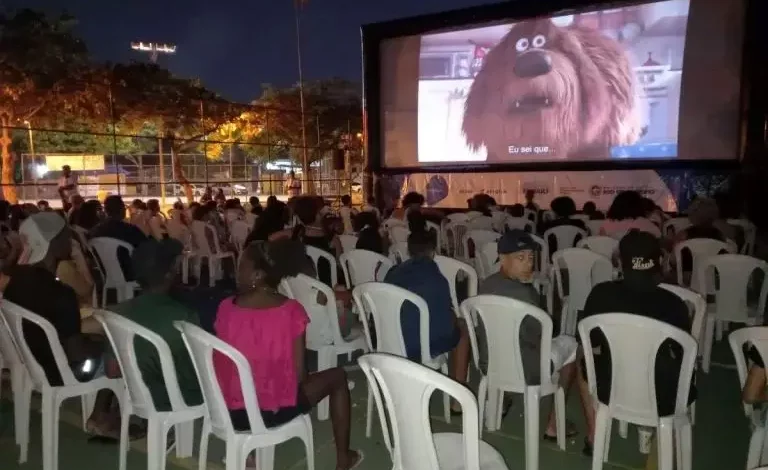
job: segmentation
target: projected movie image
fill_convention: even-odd
[[[641,5],[428,35],[422,36],[419,60],[418,122],[418,162],[423,163],[504,163],[625,159],[673,159],[677,157],[681,80],[689,6],[689,0],[670,0]]]

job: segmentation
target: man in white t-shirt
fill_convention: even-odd
[[[64,206],[68,205],[71,197],[78,194],[77,176],[73,174],[69,165],[65,165],[61,168],[63,173],[59,181],[58,186],[58,190]]]

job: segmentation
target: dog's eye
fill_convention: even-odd
[[[529,40],[526,38],[521,38],[517,41],[516,46],[516,50],[519,52],[523,52],[527,50],[529,46]]]
[[[538,35],[533,38],[532,44],[534,48],[539,48],[543,47],[546,43],[546,39],[544,35]]]

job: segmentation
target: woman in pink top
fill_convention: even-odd
[[[298,275],[307,257],[304,246],[299,242],[287,239],[269,242],[254,242],[247,247],[240,262],[237,278],[238,292],[236,296],[223,301],[219,307],[214,328],[218,337],[234,347],[246,357],[252,369],[254,384],[264,424],[268,427],[280,426],[305,413],[326,397],[330,397],[330,412],[337,453],[337,469],[346,470],[356,467],[362,460],[362,454],[349,450],[350,434],[350,398],[346,373],[341,367],[309,374],[305,367],[305,331],[309,320],[303,307],[297,301],[288,299],[278,293],[277,288],[283,278]],[[217,354],[214,358],[217,375],[235,430],[250,430],[238,374],[233,362]]]
[[[642,195],[635,191],[625,191],[618,194],[614,199],[606,215],[607,219],[601,226],[599,230],[599,235],[609,236],[615,238],[620,238],[632,229],[637,229],[641,231],[650,233],[657,237],[661,237],[661,231],[658,226],[646,218],[645,207]]]

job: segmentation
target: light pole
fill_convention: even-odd
[[[29,148],[30,154],[32,158],[34,168],[33,169],[33,179],[35,187],[35,198],[38,199],[37,173],[36,166],[36,160],[34,147],[33,132],[30,121],[25,119],[24,123],[27,127],[28,131]],[[22,160],[22,170],[21,174],[22,180],[22,185],[24,182],[24,163]]]
[[[301,10],[308,0],[294,0],[294,4],[297,50],[298,67],[299,77],[300,109],[302,125],[301,127],[302,133],[302,173],[305,180],[305,186],[309,193],[313,193],[312,188],[309,183],[309,172],[310,168],[308,154],[306,131],[304,90],[302,59],[301,46],[301,41],[300,14]]]

